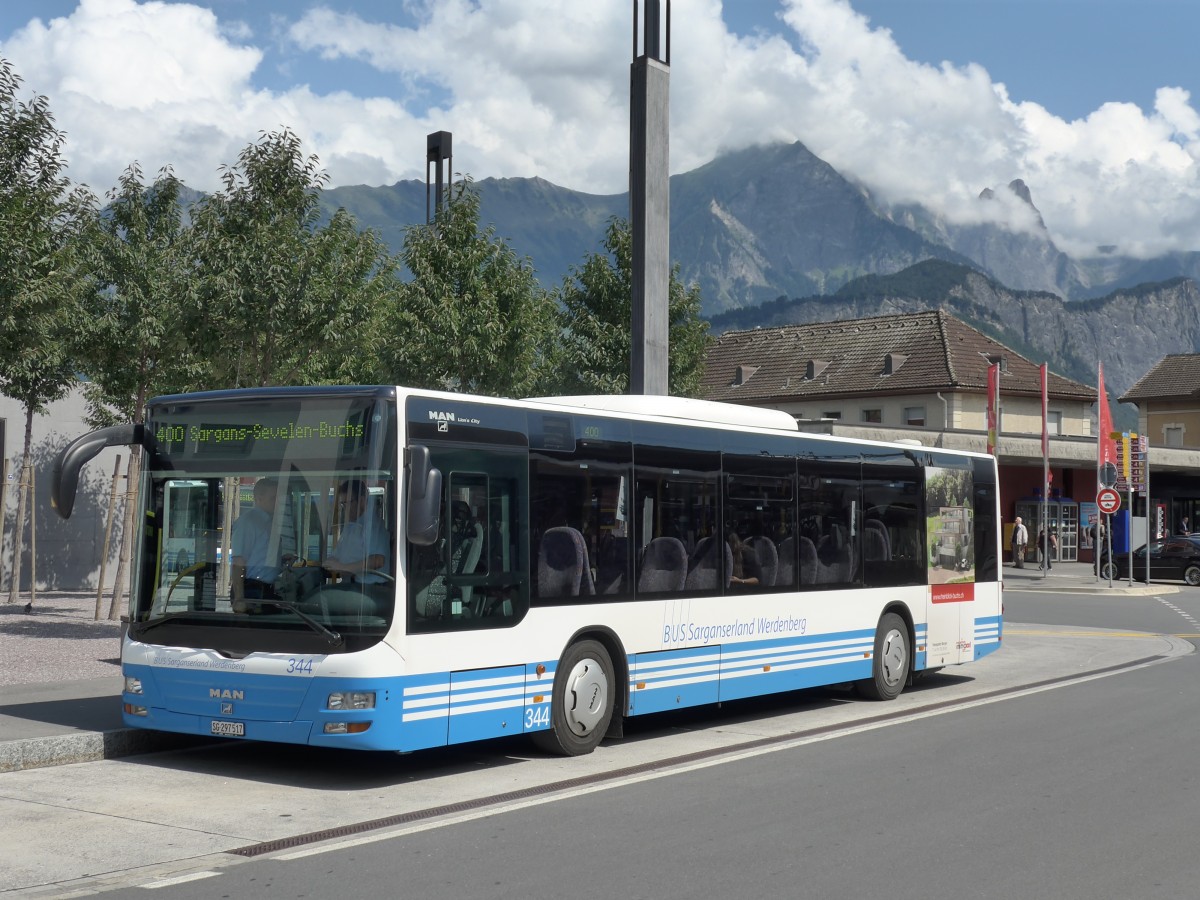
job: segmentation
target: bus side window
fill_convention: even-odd
[[[802,475],[798,493],[801,536],[811,542],[811,547],[800,542],[800,583],[820,588],[847,587],[861,583],[860,536],[861,483],[859,466],[855,464],[823,464],[819,466],[807,466],[809,474]]]
[[[737,459],[726,457],[724,518],[727,541],[730,545],[734,566],[733,577],[725,580],[727,589],[734,593],[769,592],[793,587],[795,583],[795,542],[785,543],[794,530],[794,461],[790,459]]]

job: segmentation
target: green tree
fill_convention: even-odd
[[[92,426],[144,421],[144,404],[151,396],[177,390],[195,377],[200,363],[179,324],[187,308],[186,299],[194,288],[189,241],[180,204],[180,182],[165,168],[148,188],[136,163],[127,168],[116,187],[107,194],[108,205],[100,219],[99,233],[94,248],[95,271],[103,289],[95,295],[89,309],[92,325],[83,369],[90,379],[84,386]],[[118,598],[122,595],[134,521],[134,503],[126,502],[121,548],[108,617],[115,617]],[[127,460],[126,485],[137,485],[140,460],[139,448],[133,447]]]
[[[496,238],[494,227],[479,230],[479,194],[468,178],[453,186],[450,201],[439,210],[432,226],[412,226],[407,230],[401,257],[413,277],[398,293],[385,323],[380,328],[381,339],[377,348],[383,379],[413,386],[517,397],[528,393],[540,382],[554,334],[553,300],[537,282],[529,259],[519,258],[503,239]]]
[[[44,95],[23,102],[20,97],[21,80],[7,60],[0,59],[0,392],[20,402],[26,415],[22,460],[22,484],[29,484],[33,417],[67,393],[76,380],[76,357],[81,332],[86,328],[82,299],[94,290],[85,251],[93,229],[95,208],[94,197],[83,186],[73,186],[65,173],[67,164],[63,152],[65,135],[57,129]],[[19,496],[10,595],[13,600],[19,587],[27,491],[21,490]]]
[[[614,394],[628,392],[630,382],[632,311],[632,235],[627,221],[616,217],[610,221],[603,245],[606,252],[590,254],[580,266],[574,268],[559,290],[561,340],[558,346],[553,393]],[[707,322],[700,318],[701,298],[697,284],[686,288],[679,279],[679,265],[672,268],[669,287],[669,344],[668,385],[672,396],[697,396],[700,390],[706,352],[711,342]]]
[[[96,294],[90,309],[92,325],[84,371],[91,381],[85,386],[93,426],[142,421],[144,403],[153,395],[176,391],[195,378],[200,364],[179,324],[189,306],[188,299],[195,291],[190,242],[180,203],[181,184],[169,169],[162,170],[151,186],[146,185],[136,162],[124,171],[117,186],[107,194],[108,205],[101,219],[95,249],[96,274],[104,290]]]
[[[374,308],[392,288],[394,266],[381,242],[373,232],[359,230],[352,216],[340,208],[326,224],[320,224],[319,196],[327,177],[315,156],[303,156],[299,137],[286,130],[266,134],[243,150],[236,164],[223,169],[223,188],[199,203],[194,209],[193,224],[200,282],[187,323],[208,365],[189,387],[206,388],[306,383],[343,379],[363,350],[364,324],[374,319]]]

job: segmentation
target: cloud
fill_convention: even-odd
[[[262,131],[290,126],[320,158],[333,184],[380,183],[424,176],[425,134],[446,128],[455,134],[455,169],[476,176],[541,176],[564,186],[596,193],[620,193],[627,185],[629,70],[633,45],[628,0],[410,0],[401,25],[316,7],[270,26],[270,35],[188,3],[83,0],[72,15],[45,23],[35,20],[5,40],[3,51],[33,90],[46,94],[68,141],[73,176],[103,191],[133,159],[150,172],[169,162],[186,182],[200,188],[215,188],[219,170]],[[874,26],[846,0],[780,0],[776,29],[739,37],[725,28],[720,0],[675,4],[671,68],[671,163],[674,173],[694,169],[719,153],[757,143],[796,140],[887,202],[925,204],[953,222],[1001,215],[1015,228],[1031,228],[1035,220],[1020,203],[978,204],[979,191],[1024,179],[1056,243],[1075,256],[1105,244],[1146,255],[1196,247],[1200,205],[1200,118],[1186,90],[1161,87],[1150,111],[1125,103],[1107,103],[1080,120],[1066,121],[1017,96],[979,65],[929,65],[908,59],[889,31]],[[371,96],[317,91],[304,84],[272,90],[259,86],[264,65],[301,76],[315,66],[356,66],[378,74]]]

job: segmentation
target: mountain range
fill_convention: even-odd
[[[1034,228],[1018,233],[999,224],[954,225],[921,205],[889,206],[807,150],[801,143],[760,146],[726,154],[697,169],[671,177],[671,256],[685,282],[697,282],[713,331],[943,306],[1023,353],[1087,384],[1094,380],[1096,360],[1104,360],[1108,385],[1119,395],[1166,353],[1200,350],[1200,299],[1194,279],[1200,276],[1200,253],[1179,253],[1150,260],[1133,259],[1105,246],[1084,260],[1062,253],[1042,223],[1030,187],[1019,179],[1002,186],[981,186],[978,202],[984,205],[1006,190],[1029,206]],[[479,180],[481,218],[520,255],[530,257],[543,286],[555,286],[591,253],[600,251],[608,220],[628,214],[628,194],[584,194],[534,177]],[[406,227],[426,221],[428,186],[417,180],[378,187],[354,186],[326,190],[321,201],[330,210],[344,206],[363,226],[375,229],[394,251],[400,249]]]

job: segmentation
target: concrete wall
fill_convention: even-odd
[[[84,468],[71,520],[62,520],[50,505],[51,464],[56,453],[71,440],[91,430],[84,420],[86,409],[81,389],[76,389],[66,398],[51,405],[45,414],[33,417],[31,450],[35,487],[33,516],[36,536],[36,583],[39,590],[95,590],[99,573],[116,456],[120,455],[122,475],[130,456],[126,448],[105,450]],[[8,465],[8,478],[3,487],[3,536],[0,542],[0,603],[6,602],[12,582],[14,543],[20,473],[25,435],[25,411],[16,401],[0,396],[0,420],[4,425],[3,457]],[[27,516],[19,590],[29,591],[34,562],[31,552],[31,532]],[[110,587],[115,573],[120,522],[115,523],[109,562],[105,576],[106,586]]]
[[[1184,401],[1168,402],[1155,401],[1149,404],[1141,404],[1149,407],[1148,412],[1139,414],[1139,430],[1147,436],[1151,446],[1167,446],[1167,428],[1182,428],[1182,447],[1189,449],[1200,449],[1200,409],[1194,401]]]

